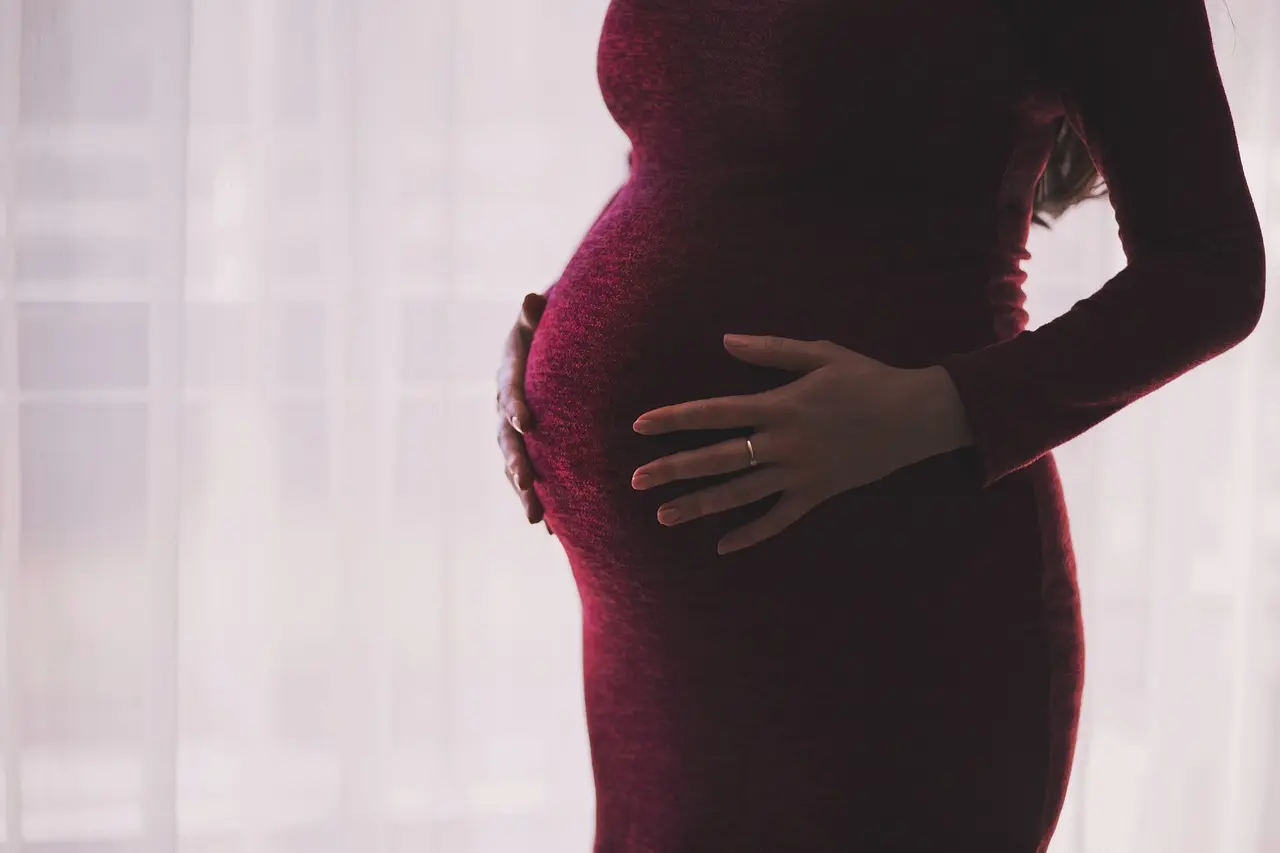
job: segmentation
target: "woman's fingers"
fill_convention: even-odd
[[[543,518],[543,509],[537,496],[532,487],[534,479],[532,465],[524,448],[523,440],[510,423],[503,421],[500,425],[498,435],[498,443],[504,458],[507,478],[520,497],[527,518],[530,523],[536,523]]]
[[[524,298],[519,322],[531,332],[537,325],[546,306],[546,297],[539,293],[529,293]]]
[[[769,413],[770,393],[762,393],[696,400],[652,410],[641,414],[633,425],[633,430],[642,435],[655,435],[677,431],[738,428],[760,426]]]
[[[531,466],[527,457],[521,436],[510,423],[502,422],[499,427],[498,443],[503,455],[505,465],[508,473],[517,489],[521,491],[528,490],[532,484],[532,475]]]
[[[525,368],[533,334],[545,308],[546,300],[541,294],[529,293],[524,300],[516,322],[508,335],[497,377],[499,408],[504,419],[522,433],[530,431],[533,427],[533,418],[526,404],[524,392]]]
[[[778,468],[765,468],[744,475],[727,482],[678,498],[663,505],[658,512],[659,523],[669,526],[753,503],[785,488],[784,474]]]
[[[793,491],[787,491],[782,497],[765,515],[731,532],[721,539],[717,546],[717,553],[723,554],[753,546],[781,532],[807,513],[813,506],[810,502]]]
[[[543,509],[532,487],[534,479],[532,466],[525,449],[522,434],[530,431],[535,424],[525,400],[524,381],[528,353],[534,332],[545,307],[546,299],[541,294],[529,293],[524,299],[516,321],[507,337],[496,379],[497,383],[496,405],[500,420],[497,440],[503,454],[507,477],[520,498],[529,523],[537,523],[543,519]]]
[[[521,433],[527,432],[532,429],[533,421],[524,399],[524,378],[528,345],[518,324],[509,333],[497,377],[497,403],[499,412],[503,419]]]
[[[768,461],[768,438],[761,433],[756,433],[749,437],[752,443],[749,451],[746,438],[735,438],[697,449],[674,454],[643,465],[634,472],[632,482],[634,489],[643,490],[674,481],[691,479],[728,473],[749,468],[753,450],[758,464]]]
[[[519,493],[521,500],[527,519],[530,524],[536,524],[544,519],[544,510],[535,492],[531,489]]]

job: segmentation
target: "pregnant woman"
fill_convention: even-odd
[[[499,379],[508,470],[534,522],[545,518],[566,552],[582,598],[586,712],[596,788],[596,853],[1034,853],[1047,849],[1067,791],[1083,684],[1084,640],[1070,532],[1052,449],[1248,336],[1264,302],[1264,248],[1201,0],[613,0],[604,23],[597,69],[606,106],[632,142],[631,172],[545,297],[528,298]],[[1021,268],[1032,223],[1090,195],[1104,180],[1129,265],[1058,318],[1028,331]]]

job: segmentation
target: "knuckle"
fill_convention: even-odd
[[[794,460],[798,453],[804,449],[804,444],[794,433],[784,433],[775,439],[773,450],[778,457],[789,460]]]

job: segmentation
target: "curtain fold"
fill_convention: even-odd
[[[603,0],[0,0],[0,714],[4,851],[33,850],[559,853],[590,848],[594,799],[582,708],[580,606],[558,541],[524,522],[494,446],[493,381],[499,347],[525,292],[546,289],[623,173],[628,143],[601,105],[594,69]],[[1252,338],[1057,451],[1078,552],[1088,646],[1083,718],[1071,787],[1052,853],[1268,853],[1280,845],[1280,334],[1270,309]],[[1273,253],[1280,228],[1280,13],[1270,0],[1209,4],[1247,169]],[[1124,264],[1108,205],[1095,201],[1033,238],[1028,287],[1033,326],[1066,309]]]

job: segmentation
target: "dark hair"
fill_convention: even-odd
[[[1044,173],[1035,188],[1033,223],[1046,228],[1050,227],[1049,220],[1057,220],[1069,209],[1086,200],[1105,197],[1108,192],[1084,142],[1064,116],[1060,120],[1055,142]]]

